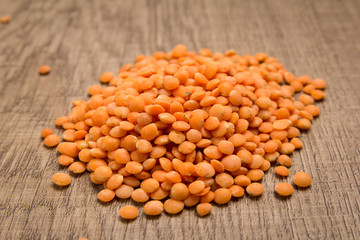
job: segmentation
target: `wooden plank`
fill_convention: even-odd
[[[22,1],[0,0],[0,14],[11,14],[13,19],[8,25],[0,25],[0,182],[0,239],[77,239],[82,236],[91,239],[312,239],[360,239],[359,183],[360,173],[360,93],[359,81],[360,69],[357,61],[360,57],[359,2],[355,0],[343,1],[288,1],[284,0],[268,1],[220,1],[208,0],[194,1],[176,0],[97,1]],[[326,79],[328,83],[326,101],[319,104],[322,113],[309,132],[301,136],[305,148],[293,155],[294,166],[290,168],[291,175],[297,171],[304,170],[313,176],[313,184],[310,189],[298,191],[288,200],[277,198],[273,192],[273,185],[279,181],[270,169],[263,181],[266,189],[262,197],[254,200],[246,197],[222,207],[215,207],[210,217],[198,218],[191,208],[176,216],[164,214],[160,217],[147,217],[142,215],[133,222],[122,221],[117,214],[119,208],[130,201],[117,200],[109,204],[100,204],[96,198],[97,189],[88,180],[88,176],[73,177],[71,187],[64,189],[54,189],[50,180],[53,173],[63,168],[58,167],[56,151],[44,148],[39,136],[42,129],[53,125],[53,120],[57,117],[68,113],[72,99],[85,98],[88,86],[98,83],[98,76],[104,71],[116,71],[122,64],[130,62],[139,54],[149,54],[158,50],[169,51],[176,43],[183,43],[193,50],[208,47],[215,51],[222,51],[231,48],[242,54],[264,51],[276,57],[291,71],[298,75],[305,74]],[[43,63],[53,67],[49,76],[38,76],[37,70]]]

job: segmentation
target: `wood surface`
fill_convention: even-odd
[[[153,0],[117,1],[56,0],[26,1],[0,0],[0,15],[9,14],[13,17],[11,23],[0,26],[0,239],[77,239],[84,236],[90,239],[305,239],[360,239],[360,113],[360,29],[360,2],[356,0],[342,1],[283,0],[269,1],[232,1],[228,0],[214,1]],[[175,216],[145,217],[142,211],[136,220],[129,222],[121,220],[118,214],[119,207],[131,202],[117,200],[107,204],[100,204],[95,196],[100,188],[92,186],[87,174],[77,177],[72,175],[71,187],[60,189],[54,187],[50,178],[55,172],[64,170],[57,162],[57,150],[44,148],[40,136],[41,129],[54,126],[54,119],[69,112],[72,100],[87,98],[87,87],[98,82],[98,76],[105,71],[116,71],[124,64],[133,61],[138,54],[149,54],[158,50],[169,51],[176,43],[185,43],[191,51],[206,47],[216,51],[234,49],[241,55],[263,51],[278,58],[287,68],[298,76],[303,74],[327,79],[326,100],[318,104],[322,113],[313,123],[311,130],[301,136],[305,148],[292,154],[293,165],[290,169],[291,176],[298,171],[307,171],[313,178],[313,185],[308,189],[295,191],[290,199],[277,198],[273,191],[275,183],[283,181],[275,177],[271,168],[264,178],[265,191],[262,197],[253,200],[246,196],[223,207],[215,206],[210,216],[202,218],[196,217],[194,209],[187,209]],[[38,76],[38,68],[44,64],[50,65],[53,71],[47,76]],[[61,134],[61,130],[57,128],[54,132]]]

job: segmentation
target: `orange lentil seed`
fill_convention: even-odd
[[[279,175],[280,176],[281,176],[285,177],[289,175],[289,171],[288,168],[287,168],[284,166],[279,166],[275,167],[275,173]]]
[[[144,206],[144,213],[148,215],[153,215],[151,216],[159,215],[163,212],[164,206],[164,205],[161,201],[157,200],[150,200],[152,201],[148,201]]]
[[[48,147],[53,147],[57,146],[60,142],[60,137],[56,135],[51,135],[53,134],[46,136],[44,140],[44,145]]]
[[[44,65],[40,67],[39,70],[39,74],[41,75],[45,75],[49,74],[51,69],[50,70],[50,66],[46,65]]]
[[[246,188],[246,192],[251,196],[254,196],[255,197],[259,196],[263,193],[264,189],[263,185],[259,183],[253,183],[249,184]]]
[[[293,193],[294,189],[291,184],[287,183],[279,183],[275,185],[275,192],[281,196],[289,196]]]
[[[286,167],[290,167],[292,164],[292,162],[289,156],[285,155],[280,155],[277,160],[278,161],[278,165],[279,164]]]
[[[61,155],[60,157],[59,155],[58,161],[60,165],[64,166],[68,166],[74,162],[74,158],[72,157],[67,156],[65,155]]]
[[[208,215],[211,211],[212,209],[212,205],[209,203],[201,203],[197,205],[196,210],[199,215],[202,216]]]
[[[312,179],[309,174],[308,174],[304,172],[298,172],[294,174],[293,180],[294,184],[299,187],[307,187],[311,185]]]
[[[164,209],[167,213],[172,214],[176,214],[182,211],[184,207],[184,202],[182,201],[177,200],[173,199],[170,198],[164,202]]]
[[[114,199],[115,195],[115,192],[113,190],[107,189],[103,189],[105,190],[100,191],[97,196],[98,199],[103,202],[109,202]]]
[[[230,190],[226,188],[220,188],[216,190],[215,190],[214,194],[215,194],[214,200],[216,203],[221,205],[224,204],[228,203],[231,199],[232,194]]]
[[[1,16],[0,21],[2,24],[6,24],[10,22],[11,20],[11,16],[9,15],[3,15],[5,16]]]
[[[48,128],[46,128],[42,130],[41,134],[42,138],[46,138],[48,136],[53,134],[53,130]]]
[[[138,216],[138,212],[139,213],[137,208],[133,206],[129,205],[130,206],[125,206],[120,209],[119,212],[120,216],[125,219],[132,220],[130,219],[134,219]]]
[[[82,173],[86,171],[86,164],[82,162],[78,161],[75,162],[74,162],[69,166],[69,170],[74,173],[77,174],[78,174]]]
[[[71,180],[69,175],[65,173],[63,173],[59,172],[61,173],[57,173],[53,175],[52,180],[56,185],[61,186],[66,186],[70,184]]]
[[[131,197],[133,191],[134,191],[133,187],[129,186],[125,184],[122,184],[120,187],[115,190],[115,193],[118,198],[122,199],[126,199]]]

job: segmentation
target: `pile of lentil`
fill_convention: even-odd
[[[65,129],[62,136],[63,141],[49,129],[43,129],[44,144],[49,147],[56,146],[61,155],[58,160],[60,165],[69,166],[69,170],[75,174],[80,174],[86,171],[90,172],[91,183],[103,185],[104,189],[97,194],[99,201],[110,202],[116,197],[123,199],[131,198],[136,202],[144,203],[144,213],[150,215],[158,215],[165,211],[170,214],[180,213],[184,207],[195,207],[199,216],[208,215],[212,209],[211,203],[226,204],[233,198],[241,198],[245,193],[254,197],[260,196],[264,190],[263,184],[259,183],[271,165],[277,165],[274,173],[287,178],[292,161],[289,155],[304,145],[298,137],[301,130],[308,130],[314,117],[319,116],[320,110],[313,103],[324,98],[325,81],[304,76],[296,77],[274,58],[262,53],[240,56],[232,49],[223,53],[213,53],[208,49],[202,49],[197,53],[189,51],[184,45],[178,45],[168,53],[156,52],[150,57],[142,55],[136,56],[136,64],[126,64],[119,71],[117,76],[110,72],[103,73],[100,78],[101,83],[108,83],[107,88],[97,84],[89,87],[88,92],[91,97],[88,101],[80,100],[74,101],[71,113],[56,120],[56,125]],[[294,175],[293,183],[299,187],[308,187],[311,183],[310,174],[299,172]],[[295,190],[290,183],[280,182],[273,188],[280,196],[289,196]],[[138,209],[133,206],[126,206],[120,209],[119,214],[126,219],[132,219],[138,217]],[[56,173],[53,177],[53,182],[60,186],[68,186],[72,180],[67,173]],[[293,96],[300,91],[297,101]]]

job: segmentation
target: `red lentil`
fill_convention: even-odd
[[[289,171],[288,168],[287,168],[284,166],[278,166],[276,167],[275,168],[275,173],[281,176],[284,176],[285,177],[289,175]]]
[[[50,70],[50,66],[46,65],[44,65],[40,67],[39,70],[39,74],[41,75],[45,75],[49,74],[51,69]]]
[[[53,175],[52,180],[56,185],[61,186],[66,186],[70,184],[71,180],[69,175],[65,173],[57,173]]]
[[[182,211],[184,207],[184,202],[182,201],[177,200],[173,199],[169,199],[164,202],[164,209],[167,213],[172,214],[176,214]]]
[[[264,189],[263,185],[259,183],[253,183],[249,184],[246,188],[246,192],[251,196],[254,196],[255,197],[259,196],[263,193]]]
[[[100,191],[97,196],[98,199],[103,202],[109,202],[114,199],[115,195],[115,192],[112,190],[108,189],[104,189]]]
[[[68,166],[74,162],[74,158],[73,157],[65,156],[67,155],[62,155],[60,156],[59,156],[58,160],[59,164],[64,166]]]
[[[120,216],[125,219],[132,220],[130,219],[135,219],[138,215],[138,211],[136,207],[129,205],[131,206],[126,206],[122,207],[119,211]]]
[[[202,216],[208,215],[211,211],[212,209],[212,205],[209,203],[201,203],[197,205],[196,210],[199,215]]]
[[[152,200],[148,202],[144,205],[144,210],[145,214],[150,215],[160,215],[162,212],[164,208],[164,206],[162,202],[158,200]]]
[[[231,199],[231,197],[232,195],[230,190],[226,188],[220,188],[216,190],[215,190],[214,194],[215,194],[214,200],[216,203],[221,205],[224,204],[228,203]]]
[[[311,185],[312,179],[309,174],[308,174],[304,172],[298,172],[294,175],[293,180],[294,184],[298,186],[299,187],[307,187]]]
[[[58,145],[60,141],[60,137],[56,135],[49,135],[45,137],[44,141],[43,141],[45,146],[50,147],[54,147]]]
[[[78,174],[82,173],[86,171],[86,164],[82,162],[76,161],[78,162],[74,162],[69,166],[69,170],[74,173]]]
[[[156,52],[151,58],[140,54],[136,59],[136,63],[123,66],[117,75],[110,72],[103,73],[99,78],[100,82],[109,84],[108,88],[97,85],[90,86],[88,90],[90,97],[89,101],[77,100],[72,102],[73,107],[70,114],[57,118],[54,124],[66,130],[62,135],[64,142],[60,143],[60,137],[54,135],[52,129],[44,129],[41,134],[45,145],[51,147],[58,145],[57,150],[62,154],[58,160],[61,165],[66,166],[74,173],[81,173],[87,170],[91,172],[90,179],[94,184],[102,184],[105,188],[98,193],[99,200],[106,202],[111,201],[115,196],[122,199],[132,198],[135,202],[145,202],[144,213],[150,215],[159,215],[164,209],[167,213],[174,214],[181,212],[184,206],[196,206],[197,213],[201,216],[209,214],[212,208],[211,203],[225,204],[233,198],[243,197],[245,191],[251,196],[260,196],[264,190],[264,186],[258,183],[271,166],[271,162],[277,161],[280,166],[275,167],[276,174],[288,177],[291,164],[290,154],[304,145],[299,138],[300,130],[306,130],[311,127],[313,119],[320,114],[320,109],[314,105],[315,101],[324,99],[326,83],[323,79],[313,79],[305,75],[297,78],[286,70],[276,59],[261,53],[254,55],[239,56],[234,50],[222,53],[213,53],[208,49],[201,49],[198,54],[188,51],[185,45],[177,45],[170,53]],[[293,182],[300,187],[308,187],[311,183],[311,178],[308,174],[300,172],[294,175]],[[120,209],[119,214],[126,219],[135,219],[139,211],[133,206],[127,206]],[[280,183],[275,186],[275,191],[282,196],[292,195],[293,187],[286,183]],[[62,187],[70,184],[71,178],[65,173],[54,174],[53,181]],[[38,72],[45,75],[50,72],[50,68],[45,67]],[[295,92],[301,92],[298,98],[294,97]]]
[[[238,198],[243,196],[244,194],[244,189],[241,187],[237,185],[232,185],[232,186],[228,188],[231,191],[232,197],[236,197]]]
[[[129,186],[125,184],[122,184],[120,187],[115,190],[115,193],[117,197],[122,199],[126,199],[131,197],[133,191],[134,191],[133,187]]]
[[[287,183],[278,183],[275,187],[275,191],[281,196],[290,196],[293,192],[294,190],[291,184]]]
[[[0,21],[2,24],[6,24],[10,22],[11,20],[11,16],[9,15],[3,15],[5,16],[1,16]]]
[[[45,128],[41,133],[42,138],[46,138],[48,136],[53,134],[53,130],[48,128]]]

